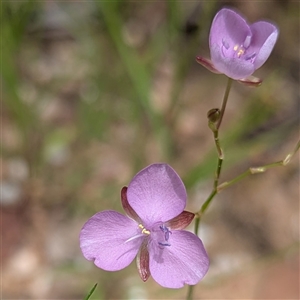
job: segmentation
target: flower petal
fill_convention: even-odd
[[[252,35],[251,47],[249,48],[249,52],[257,53],[254,63],[255,69],[257,69],[263,65],[270,55],[273,49],[278,37],[279,32],[276,26],[268,22],[260,21],[255,23],[250,26],[253,36]]]
[[[192,221],[194,218],[195,214],[191,212],[185,211],[184,210],[181,214],[174,218],[170,220],[165,223],[165,226],[170,228],[172,230],[178,230],[186,228]]]
[[[131,219],[115,211],[111,211],[107,211],[99,212],[90,218],[83,227],[80,234],[80,247],[85,258],[89,260],[94,260],[95,265],[105,270],[112,271],[123,269],[129,265],[137,254],[140,246],[143,240],[143,236],[140,234],[140,230],[137,223]]]
[[[222,73],[223,73],[229,77],[236,80],[242,79],[248,77],[253,74],[254,70],[255,72],[254,65],[249,61],[237,58],[224,57],[221,52],[220,46],[215,44],[215,45],[211,47],[211,58],[213,62],[215,68]]]
[[[233,46],[237,44],[239,45],[243,44],[247,36],[251,35],[250,29],[244,18],[237,13],[232,10],[224,8],[219,11],[214,18],[211,27],[210,31],[209,40],[210,49],[216,45],[220,46],[224,43]]]
[[[180,214],[184,209],[186,205],[186,190],[182,181],[175,171],[168,164],[152,164],[141,171],[133,178],[128,187],[127,194],[128,202],[134,210],[143,221],[143,225],[147,228],[152,226],[155,222],[164,222],[169,220]]]
[[[172,288],[180,288],[184,286],[184,284],[193,285],[197,284],[205,275],[207,273],[209,266],[209,260],[201,240],[195,235],[190,232],[189,231],[178,231],[172,231],[170,244],[172,246],[160,247],[158,246],[155,241],[151,241],[148,246],[150,258],[150,271],[153,279],[163,287]]]

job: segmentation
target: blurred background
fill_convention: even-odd
[[[78,238],[81,227],[96,212],[107,209],[122,211],[119,192],[139,170],[154,162],[168,162],[183,179],[188,191],[188,210],[196,212],[211,191],[217,159],[212,134],[207,125],[206,113],[209,109],[220,106],[227,80],[225,76],[212,74],[194,61],[196,55],[209,57],[208,38],[211,21],[221,7],[228,6],[239,10],[251,23],[261,19],[272,20],[280,29],[279,39],[268,61],[255,75],[265,80],[260,88],[249,88],[234,81],[220,134],[225,154],[224,167],[220,182],[232,179],[249,168],[281,160],[295,148],[299,135],[299,1],[4,1],[1,5],[1,183],[1,249],[2,299],[83,299],[95,283],[99,284],[91,299],[184,299],[187,289],[171,290],[162,288],[151,279],[144,284],[140,279],[134,262],[124,270],[112,273],[100,270],[82,256]],[[202,221],[200,233],[211,260],[211,266],[206,278],[195,287],[195,299],[299,299],[299,157],[298,153],[287,167],[277,167],[264,174],[250,176],[216,196]]]

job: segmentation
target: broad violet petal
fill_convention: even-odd
[[[150,271],[152,276],[155,281],[164,287],[171,288],[180,288],[184,286],[184,284],[193,285],[197,284],[205,275],[207,273],[209,266],[209,260],[201,240],[197,236],[190,232],[181,230],[177,231],[175,229],[170,236],[170,246],[162,247],[158,247],[155,241],[151,241],[148,246],[150,258]]]
[[[128,201],[131,206],[143,221],[143,226],[148,227],[159,221],[164,222],[173,218],[180,214],[184,209],[186,205],[186,199],[187,197],[186,190],[182,181],[175,171],[168,164],[152,164],[141,171],[133,178],[128,187],[127,194]]]
[[[253,38],[251,43],[251,47],[250,51],[257,53],[254,63],[255,69],[259,68],[263,65],[270,55],[273,49],[278,37],[279,32],[276,26],[268,22],[263,21],[259,21],[251,25],[250,27],[253,34]]]
[[[210,48],[214,46],[214,45],[218,45],[221,52],[223,46],[226,50],[230,50],[233,54],[232,48],[237,44],[239,45],[242,44],[247,36],[252,35],[249,27],[245,20],[237,13],[229,9],[224,8],[219,11],[214,18],[211,27],[210,31],[209,40]]]
[[[97,213],[88,220],[83,227],[80,234],[80,247],[85,258],[89,260],[94,260],[95,265],[105,270],[114,271],[122,269],[128,266],[133,260],[137,254],[140,246],[143,240],[143,236],[140,234],[140,230],[137,223],[131,219],[115,211],[108,211],[110,210]]]

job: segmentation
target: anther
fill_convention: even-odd
[[[225,48],[228,49],[229,49],[229,43],[223,39],[222,38],[222,43]]]
[[[140,224],[138,225],[141,230],[142,228],[142,234],[145,234],[150,235],[150,231],[145,228],[142,224]]]
[[[252,37],[249,35],[248,35],[245,40],[243,44],[244,48],[248,48],[250,46],[251,40]]]
[[[244,54],[245,50],[241,48],[241,50],[240,48],[237,54],[238,58],[239,57]]]
[[[150,235],[150,231],[145,228],[142,230],[143,235],[144,234]]]

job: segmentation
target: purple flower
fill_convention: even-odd
[[[219,11],[214,18],[211,28],[209,38],[209,44],[211,56],[211,62],[201,57],[197,57],[197,61],[215,73],[223,73],[229,77],[236,80],[243,80],[251,75],[259,68],[263,65],[270,55],[277,40],[278,34],[278,30],[276,26],[266,21],[261,21],[248,25],[244,18],[232,10],[224,8]]]
[[[194,219],[194,214],[184,210],[187,196],[184,185],[177,173],[168,164],[153,164],[140,171],[131,181],[128,188],[124,187],[121,192],[122,205],[127,215],[127,217],[115,211],[108,210],[97,213],[88,220],[83,227],[80,234],[80,245],[82,252],[86,259],[93,260],[96,266],[108,271],[116,271],[127,267],[137,255],[137,265],[141,277],[145,282],[151,274],[155,281],[166,288],[181,288],[186,284],[193,285],[199,282],[207,272],[209,267],[209,260],[201,240],[193,233],[183,230]]]

